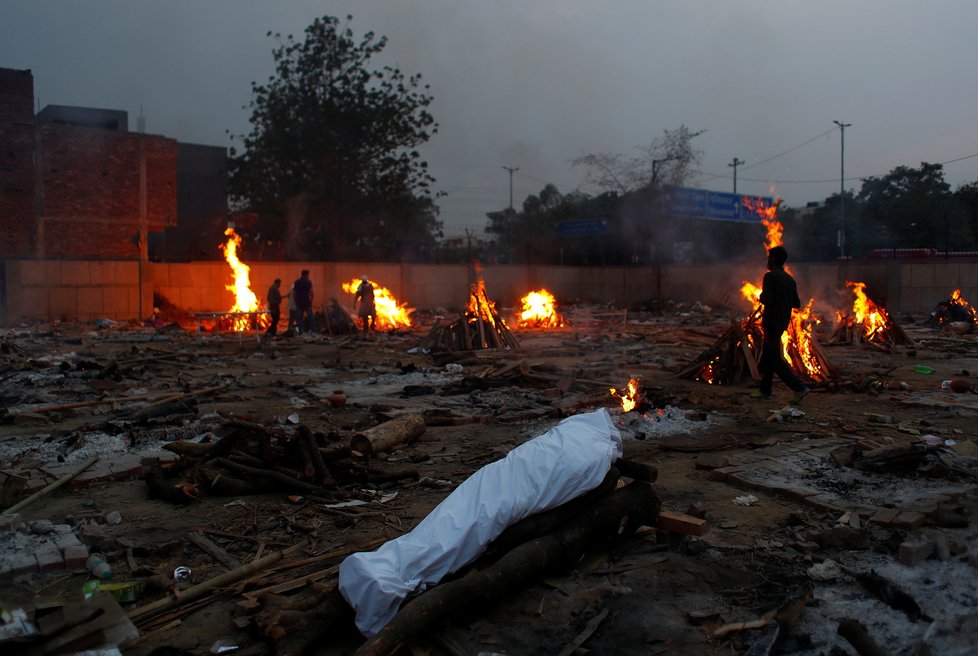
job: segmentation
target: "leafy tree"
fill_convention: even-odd
[[[387,39],[368,32],[358,41],[349,26],[350,15],[342,27],[336,17],[324,16],[307,27],[302,42],[289,35],[272,51],[276,70],[265,84],[252,83],[251,134],[242,137],[242,153],[232,147],[229,165],[230,190],[235,203],[259,214],[261,238],[285,240],[287,257],[328,259],[395,258],[404,256],[404,249],[416,254],[431,250],[441,229],[430,193],[431,177],[416,148],[427,141],[438,129],[427,109],[432,99],[419,75],[405,76],[397,67],[371,68],[371,58],[383,50]]]
[[[856,200],[862,207],[855,226],[862,238],[851,251],[853,255],[863,254],[875,248],[908,248],[937,247],[947,240],[950,219],[949,214],[950,186],[945,182],[942,165],[923,162],[918,170],[900,165],[882,178],[866,178]]]
[[[954,205],[962,224],[964,235],[964,247],[971,249],[978,243],[978,181],[960,185],[953,194]]]

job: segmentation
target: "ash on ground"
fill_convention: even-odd
[[[668,405],[661,408],[650,408],[642,412],[635,410],[625,412],[619,408],[610,411],[613,420],[625,439],[643,440],[678,435],[689,435],[723,425],[730,420],[715,414],[710,414],[700,411],[690,411]]]

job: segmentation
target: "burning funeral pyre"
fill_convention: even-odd
[[[887,348],[891,346],[911,344],[912,341],[898,324],[891,318],[886,309],[873,302],[865,292],[866,283],[861,282],[846,281],[846,285],[853,290],[855,297],[852,308],[851,314],[841,311],[837,312],[836,319],[837,324],[829,341],[833,343],[851,343],[857,341],[877,347]]]
[[[517,328],[524,329],[547,328],[557,328],[565,325],[564,319],[557,311],[557,305],[554,296],[544,288],[538,291],[531,291],[521,299],[521,309],[517,321]]]
[[[390,290],[371,280],[366,281],[373,286],[376,313],[375,330],[387,331],[402,328],[411,328],[411,318],[414,308],[409,307],[406,302],[400,303]],[[348,283],[342,283],[343,291],[351,295],[355,295],[362,281],[357,278]]]
[[[757,381],[761,376],[758,368],[763,340],[762,318],[764,309],[760,302],[761,288],[746,281],[740,290],[744,298],[752,303],[753,311],[742,321],[733,323],[708,350],[703,353],[688,367],[679,373],[679,377],[702,381],[712,384],[728,384],[741,379],[747,371]],[[831,377],[834,369],[814,336],[814,328],[820,321],[813,311],[814,297],[805,306],[794,310],[788,329],[782,337],[782,355],[796,373],[804,380],[815,382],[827,382]],[[744,198],[745,205],[760,216],[766,231],[765,251],[783,244],[783,226],[776,218],[779,201],[769,205],[758,199]]]
[[[941,328],[953,327],[958,328],[958,332],[970,331],[978,321],[978,313],[962,296],[961,289],[955,289],[947,300],[939,302],[930,316],[929,323],[932,327]]]
[[[484,281],[481,274],[481,270],[476,268],[477,281],[470,286],[470,294],[466,311],[456,320],[448,324],[435,323],[426,340],[427,348],[431,351],[459,351],[494,348],[518,348],[519,342],[496,311],[495,304],[487,295]]]
[[[229,226],[224,233],[228,238],[227,242],[219,246],[232,271],[233,283],[226,285],[226,289],[233,293],[235,301],[228,311],[221,313],[197,313],[197,318],[203,322],[204,318],[209,317],[215,321],[214,330],[240,332],[250,330],[261,330],[268,326],[269,320],[265,312],[260,311],[258,296],[250,289],[250,267],[239,259],[238,254],[242,238]]]

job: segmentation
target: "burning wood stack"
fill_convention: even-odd
[[[741,322],[734,322],[720,337],[715,344],[705,351],[685,369],[679,373],[679,377],[715,384],[729,384],[741,379],[749,372],[752,378],[759,380],[761,376],[758,368],[763,340],[763,330],[761,323],[763,308],[759,301],[762,289],[749,282],[744,282],[740,293],[754,305],[751,314]],[[782,337],[782,355],[796,373],[803,379],[817,383],[829,381],[836,371],[814,336],[814,328],[820,321],[813,311],[814,297],[804,307],[794,310],[788,329]],[[745,204],[760,216],[767,231],[765,249],[783,245],[783,225],[775,218],[779,202],[769,206],[758,200],[744,198]]]
[[[955,328],[959,332],[969,332],[978,322],[978,314],[973,306],[962,297],[960,289],[955,289],[948,299],[939,303],[931,314],[929,321],[930,325],[937,328]]]
[[[496,348],[519,348],[519,342],[496,311],[495,303],[488,298],[483,279],[480,272],[477,281],[471,285],[469,301],[466,311],[457,320],[445,325],[437,322],[427,337],[426,344],[429,351],[461,351]]]
[[[538,291],[531,291],[521,299],[521,310],[517,318],[517,329],[542,329],[563,327],[565,323],[564,318],[558,313],[556,299],[548,290],[542,289]]]
[[[829,341],[833,343],[851,343],[856,341],[879,348],[886,349],[895,345],[908,345],[914,343],[897,323],[893,320],[885,309],[872,301],[865,293],[866,283],[847,281],[846,285],[852,289],[855,296],[851,313],[837,312],[837,324]]]

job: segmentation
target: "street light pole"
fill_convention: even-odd
[[[737,192],[737,167],[745,163],[744,161],[739,159],[736,156],[731,163],[728,163],[728,166],[733,168],[733,193],[736,194]]]
[[[832,121],[839,127],[841,135],[840,164],[840,252],[842,258],[846,258],[847,246],[847,235],[845,217],[845,199],[844,182],[845,178],[844,171],[845,129],[853,125],[836,120]]]
[[[510,211],[513,211],[513,173],[519,170],[519,167],[511,167],[503,166],[502,169],[509,171],[509,207]]]

